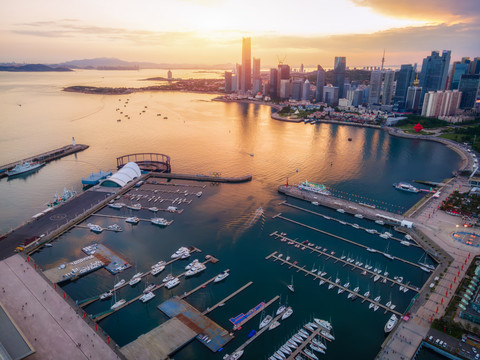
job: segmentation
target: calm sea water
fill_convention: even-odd
[[[77,142],[90,145],[88,150],[50,163],[39,171],[24,178],[0,181],[0,233],[5,232],[41,210],[65,187],[81,191],[81,178],[99,170],[114,169],[117,156],[138,152],[157,152],[171,155],[173,172],[197,173],[217,172],[229,176],[253,175],[253,182],[233,185],[207,185],[201,198],[195,198],[182,214],[169,216],[176,221],[164,230],[145,224],[126,226],[124,232],[95,234],[77,228],[62,236],[53,246],[36,254],[35,259],[44,269],[82,257],[81,247],[94,242],[101,242],[137,266],[121,275],[127,280],[136,270],[145,271],[155,262],[167,258],[181,245],[193,245],[220,259],[218,264],[209,264],[203,274],[184,281],[171,291],[163,290],[148,304],[135,303],[102,321],[100,325],[122,346],[162,323],[166,318],[156,307],[165,299],[193,288],[227,268],[232,271],[225,282],[201,289],[187,300],[201,310],[214,304],[250,280],[254,282],[252,286],[211,314],[211,318],[227,329],[231,328],[228,319],[278,295],[295,309],[294,315],[278,328],[264,334],[247,347],[244,359],[263,359],[269,356],[295,331],[314,316],[332,320],[337,340],[328,346],[326,359],[352,358],[373,359],[385,337],[383,327],[389,316],[380,311],[374,312],[358,300],[353,302],[304,276],[264,257],[277,250],[308,267],[323,268],[331,275],[380,297],[385,304],[390,298],[402,312],[409,304],[414,293],[401,293],[395,288],[377,283],[342,266],[291,247],[268,236],[272,231],[286,232],[289,237],[313,242],[341,255],[345,254],[404,278],[420,287],[428,276],[422,271],[362,250],[333,238],[272,217],[280,212],[287,217],[384,251],[388,244],[391,254],[416,262],[424,253],[417,248],[406,248],[395,242],[278,204],[285,199],[275,190],[288,179],[290,184],[307,180],[325,184],[344,197],[371,202],[394,211],[403,211],[420,199],[420,195],[396,191],[392,186],[393,182],[419,180],[441,181],[459,166],[460,157],[440,144],[391,137],[383,131],[325,124],[311,125],[278,122],[270,118],[271,109],[265,106],[212,102],[213,95],[165,92],[128,94],[124,96],[99,96],[61,92],[62,87],[72,85],[145,86],[139,79],[166,75],[155,71],[121,72],[80,71],[66,74],[16,74],[0,73],[0,164],[69,144],[73,135]],[[80,300],[94,296],[112,287],[115,278],[102,269],[66,286],[65,290],[72,298]],[[380,231],[387,230],[367,220],[359,219],[289,198],[290,203]],[[214,354],[195,341],[174,356],[178,359],[219,359],[221,354]],[[258,327],[259,319],[255,318],[246,324],[226,348],[228,353],[245,341],[250,330]],[[141,292],[143,285],[135,288],[126,287],[119,291],[118,297],[129,299]],[[110,304],[97,302],[85,309],[91,315],[107,310]],[[265,215],[252,223],[252,216],[260,205],[265,211]],[[186,262],[175,262],[169,270],[180,274]],[[106,225],[114,223],[112,219],[95,217],[95,223]],[[204,73],[178,73],[173,76],[205,77]],[[296,292],[292,294],[285,288],[293,276]],[[102,209],[104,214],[119,214],[111,209]]]

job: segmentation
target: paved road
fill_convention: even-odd
[[[56,207],[45,215],[35,220],[29,222],[17,228],[4,239],[0,240],[0,261],[12,255],[16,247],[21,245],[27,239],[43,234],[47,234],[55,230],[86,210],[96,204],[108,197],[111,193],[96,191],[87,191],[82,193],[75,198],[67,202]]]

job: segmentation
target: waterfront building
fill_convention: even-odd
[[[370,87],[368,99],[368,104],[370,105],[375,104],[379,104],[380,103],[380,99],[382,80],[382,71],[378,70],[374,70],[371,72],[370,83]]]
[[[395,95],[393,99],[394,103],[397,103],[403,106],[402,104],[405,104],[408,89],[412,84],[414,80],[415,76],[415,68],[410,64],[402,64],[400,70],[398,74],[396,86]]]
[[[225,76],[224,74],[225,80],[225,93],[231,93],[232,91],[232,72],[225,71]]]
[[[385,105],[390,105],[392,102],[393,88],[394,84],[395,72],[388,69],[385,73],[383,89],[382,96],[382,104]]]
[[[274,98],[277,96],[277,92],[278,84],[277,86],[278,74],[278,70],[274,68],[270,69],[270,78],[269,82],[270,86],[270,97]]]
[[[302,88],[303,84],[302,80],[294,80],[292,83],[292,99],[298,101],[302,100],[301,99],[302,93]]]
[[[450,116],[454,115],[459,108],[462,95],[462,93],[457,90],[447,90],[445,91],[430,91],[424,95],[424,101],[421,115],[427,117],[434,117],[436,118],[444,116]]]
[[[277,90],[277,96],[282,97],[280,96],[281,88],[281,81],[284,80],[290,80],[290,69],[289,65],[284,64],[280,64],[278,65],[277,74],[277,85],[278,83]]]
[[[462,58],[462,62],[454,62],[452,68],[449,78],[449,82],[450,82],[449,86],[447,86],[447,88],[452,90],[459,89],[459,85],[462,75],[468,74],[469,72],[470,66],[470,62],[469,58]]]
[[[465,74],[461,76],[459,84],[459,90],[462,94],[462,96],[460,104],[460,108],[465,109],[469,109],[474,107],[476,102],[477,94],[479,87],[480,79],[480,75],[475,75]]]
[[[251,82],[252,84],[251,77],[251,37],[242,38],[242,69],[240,86],[240,90],[244,93],[251,89]]]
[[[335,57],[333,75],[333,85],[339,89],[338,96],[338,98],[342,98],[344,97],[343,88],[345,81],[346,59],[346,57]]]
[[[260,58],[255,58],[254,56],[253,61],[253,80],[261,78],[260,77],[260,72],[261,74],[260,65]]]
[[[432,51],[431,55],[426,57],[423,61],[420,77],[420,87],[422,87],[421,106],[424,99],[424,94],[431,91],[444,90],[446,89],[448,71],[450,62],[451,51],[447,50],[443,50],[441,57],[438,51]]]
[[[168,70],[167,75],[168,80],[172,80],[173,76],[172,78],[172,71],[170,70]]]
[[[421,93],[422,93],[422,88],[414,85],[408,87],[406,99],[405,104],[405,109],[406,111],[410,111],[417,112],[419,109]]]
[[[310,83],[308,79],[307,78],[303,84],[301,98],[301,100],[309,101],[311,100],[311,96]]]
[[[339,93],[339,88],[335,86],[324,86],[323,92],[324,96],[323,102],[324,102],[331,106],[335,106],[338,105]]]
[[[317,65],[317,79],[316,84],[315,101],[318,102],[322,102],[323,100],[323,89],[325,85],[325,72],[321,65]]]
[[[363,103],[363,90],[357,88],[357,89],[353,91],[352,105],[356,107],[357,107]]]
[[[283,79],[281,80],[280,81],[279,88],[280,92],[279,93],[279,97],[282,99],[286,99],[290,97],[291,91],[291,87],[290,80],[288,79]]]

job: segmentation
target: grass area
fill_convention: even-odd
[[[472,148],[476,151],[480,151],[480,125],[474,125],[472,126],[465,126],[452,128],[445,131],[440,137],[453,140],[460,143],[466,143],[470,144]]]
[[[422,117],[422,116],[415,115],[409,114],[411,115],[407,115],[407,119],[399,121],[396,126],[397,127],[405,131],[410,132],[411,130],[416,131],[412,128],[418,123],[420,123],[424,129],[434,129],[447,126],[449,124],[445,121],[439,120],[440,119]]]

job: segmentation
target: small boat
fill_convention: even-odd
[[[377,276],[376,274],[373,280],[375,282],[379,280],[380,278],[380,277],[377,273]]]
[[[374,312],[378,310],[379,308],[379,306],[378,305],[374,305]]]
[[[43,245],[46,247],[50,247],[54,246],[50,243],[47,243]]]
[[[361,219],[365,217],[361,214],[355,214],[354,216]]]
[[[154,289],[156,285],[153,283],[151,283],[151,284],[147,286],[143,292],[145,294],[149,292]]]
[[[203,191],[200,191],[196,193],[197,198],[198,197],[201,197],[203,193],[201,192]]]
[[[314,320],[317,324],[323,328],[328,331],[330,331],[332,330],[332,326],[330,322],[327,321],[322,319],[314,318]]]
[[[148,208],[149,211],[156,212],[160,210],[156,207],[152,207]]]
[[[214,280],[214,284],[215,283],[219,282],[223,280],[230,275],[229,274],[229,273],[225,271],[223,272],[218,275],[217,276]]]
[[[374,253],[377,251],[375,249],[367,247],[369,248],[365,249],[370,252]]]
[[[384,221],[380,220],[375,220],[375,224],[376,223],[380,225],[384,225],[385,224]]]
[[[381,300],[381,296],[377,296],[374,300],[375,302],[379,302]]]
[[[370,295],[370,291],[368,291],[364,293],[364,297],[368,298]]]
[[[320,353],[325,354],[325,351],[321,348],[318,346],[314,344],[310,344],[309,347],[313,350]]]
[[[259,329],[261,329],[266,326],[272,321],[272,317],[271,315],[267,315],[261,322],[259,326]]]
[[[121,209],[124,205],[125,204],[117,203],[114,203],[107,205],[111,208],[117,209]]]
[[[280,324],[280,322],[276,321],[275,321],[271,323],[268,329],[268,330],[272,330],[279,326]]]
[[[149,291],[148,292],[141,296],[139,299],[141,301],[144,303],[145,303],[155,297],[155,294],[153,292]]]
[[[409,246],[412,244],[408,241],[403,241],[405,240],[402,241],[399,243],[405,246]]]
[[[113,310],[121,306],[126,303],[126,300],[124,299],[120,299],[122,300],[117,301],[111,306],[111,310]]]
[[[151,275],[156,275],[163,271],[165,269],[165,265],[160,265],[158,266],[153,266],[151,271],[150,272]]]
[[[292,276],[291,280],[291,284],[288,284],[287,287],[293,294],[294,290],[293,277],[294,276]]]
[[[289,306],[283,314],[281,318],[283,320],[287,319],[289,317],[293,314],[293,309],[290,307]]]
[[[392,315],[385,325],[384,327],[384,331],[387,333],[391,332],[397,323],[398,321],[397,315],[393,314]]]
[[[128,223],[134,224],[138,224],[139,220],[140,221],[138,217],[129,217],[124,220]]]
[[[165,287],[168,289],[170,289],[179,284],[180,282],[181,281],[177,278],[175,278],[165,283]]]
[[[127,208],[134,210],[140,210],[142,207],[140,203],[136,203],[138,204],[128,205],[127,204]]]
[[[313,201],[312,204],[312,205],[319,206],[319,203],[317,201]]]
[[[120,287],[125,284],[126,281],[123,279],[121,280],[114,285],[114,289],[116,289]]]
[[[141,281],[141,277],[134,277],[129,281],[129,285],[133,286]]]
[[[242,350],[240,350],[232,354],[231,355],[227,354],[222,358],[225,360],[236,360],[240,358],[243,355],[244,351]]]
[[[113,293],[110,289],[110,291],[106,292],[102,294],[101,293],[100,300],[104,300],[109,298],[113,296]]]
[[[282,305],[277,309],[276,314],[277,316],[284,312],[286,310],[286,306],[284,305]]]
[[[317,338],[313,338],[312,341],[313,344],[316,345],[321,348],[325,350],[327,349],[326,345],[321,341]]]
[[[166,219],[162,218],[152,218],[151,220],[152,224],[158,225],[161,226],[165,226],[169,225],[169,223]]]
[[[100,226],[95,224],[93,224],[89,226],[90,230],[93,232],[97,233],[101,233],[103,230],[104,229]]]
[[[337,212],[341,213],[345,213],[345,210],[340,208],[336,210]]]
[[[324,330],[323,330],[319,333],[322,335],[327,338],[331,340],[335,340],[335,337],[330,333]]]

